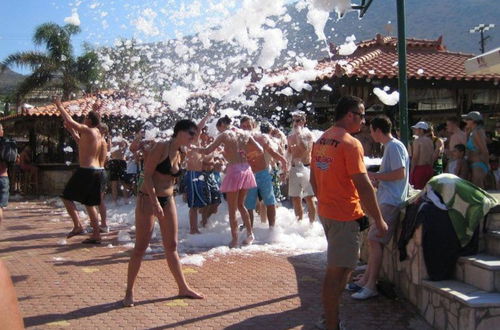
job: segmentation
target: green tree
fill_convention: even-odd
[[[75,57],[73,53],[73,48],[71,44],[71,37],[81,31],[79,27],[74,25],[69,24],[62,26],[52,23],[46,23],[37,27],[33,38],[34,45],[45,46],[46,51],[42,52],[35,51],[19,52],[8,56],[2,63],[6,67],[16,66],[29,68],[32,72],[18,87],[15,93],[15,98],[18,102],[29,93],[36,89],[50,87],[63,90],[62,100],[68,100],[71,94],[82,89],[82,85],[85,89],[91,88],[91,80],[96,78],[97,56],[91,51],[89,51],[81,57]]]

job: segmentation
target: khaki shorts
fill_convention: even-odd
[[[301,165],[291,166],[289,177],[288,192],[289,197],[303,197],[314,196],[314,191],[313,193],[312,187],[310,183],[310,168],[307,166]]]
[[[357,221],[339,221],[326,218],[320,217],[324,229],[328,244],[327,255],[327,262],[329,267],[342,267],[352,269],[356,267],[359,258],[360,250],[360,236],[359,225]]]
[[[387,204],[381,204],[379,207],[382,215],[388,226],[387,234],[382,237],[377,237],[378,231],[375,225],[372,223],[369,230],[368,237],[370,240],[378,242],[385,245],[389,243],[395,232],[397,225],[399,221],[400,207]]]

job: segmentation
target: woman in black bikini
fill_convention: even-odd
[[[133,294],[134,283],[141,265],[141,261],[150,241],[154,226],[154,217],[158,217],[166,257],[169,268],[178,286],[180,296],[198,299],[203,299],[202,295],[196,292],[189,287],[184,277],[177,252],[177,243],[178,225],[175,201],[173,197],[175,178],[180,175],[181,147],[190,145],[197,133],[197,125],[189,120],[181,120],[176,123],[172,140],[164,142],[158,142],[149,152],[145,160],[144,181],[139,190],[135,214],[136,232],[136,241],[128,267],[126,296],[123,302],[124,306],[130,307],[134,305]]]

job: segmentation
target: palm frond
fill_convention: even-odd
[[[5,69],[3,68],[13,66],[24,67],[28,67],[33,71],[37,69],[40,65],[48,64],[50,61],[46,54],[39,52],[31,51],[26,52],[20,52],[13,54],[9,55],[2,63],[3,67],[2,68],[2,73]]]

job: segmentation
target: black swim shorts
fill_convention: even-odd
[[[109,181],[116,181],[123,180],[125,176],[127,167],[127,164],[125,160],[115,159],[111,159],[108,163],[107,167],[109,171]]]
[[[67,200],[79,202],[87,206],[98,206],[101,202],[101,197],[102,181],[103,177],[102,173],[105,169],[87,168],[83,168],[79,167],[74,173],[68,182],[61,197]]]

